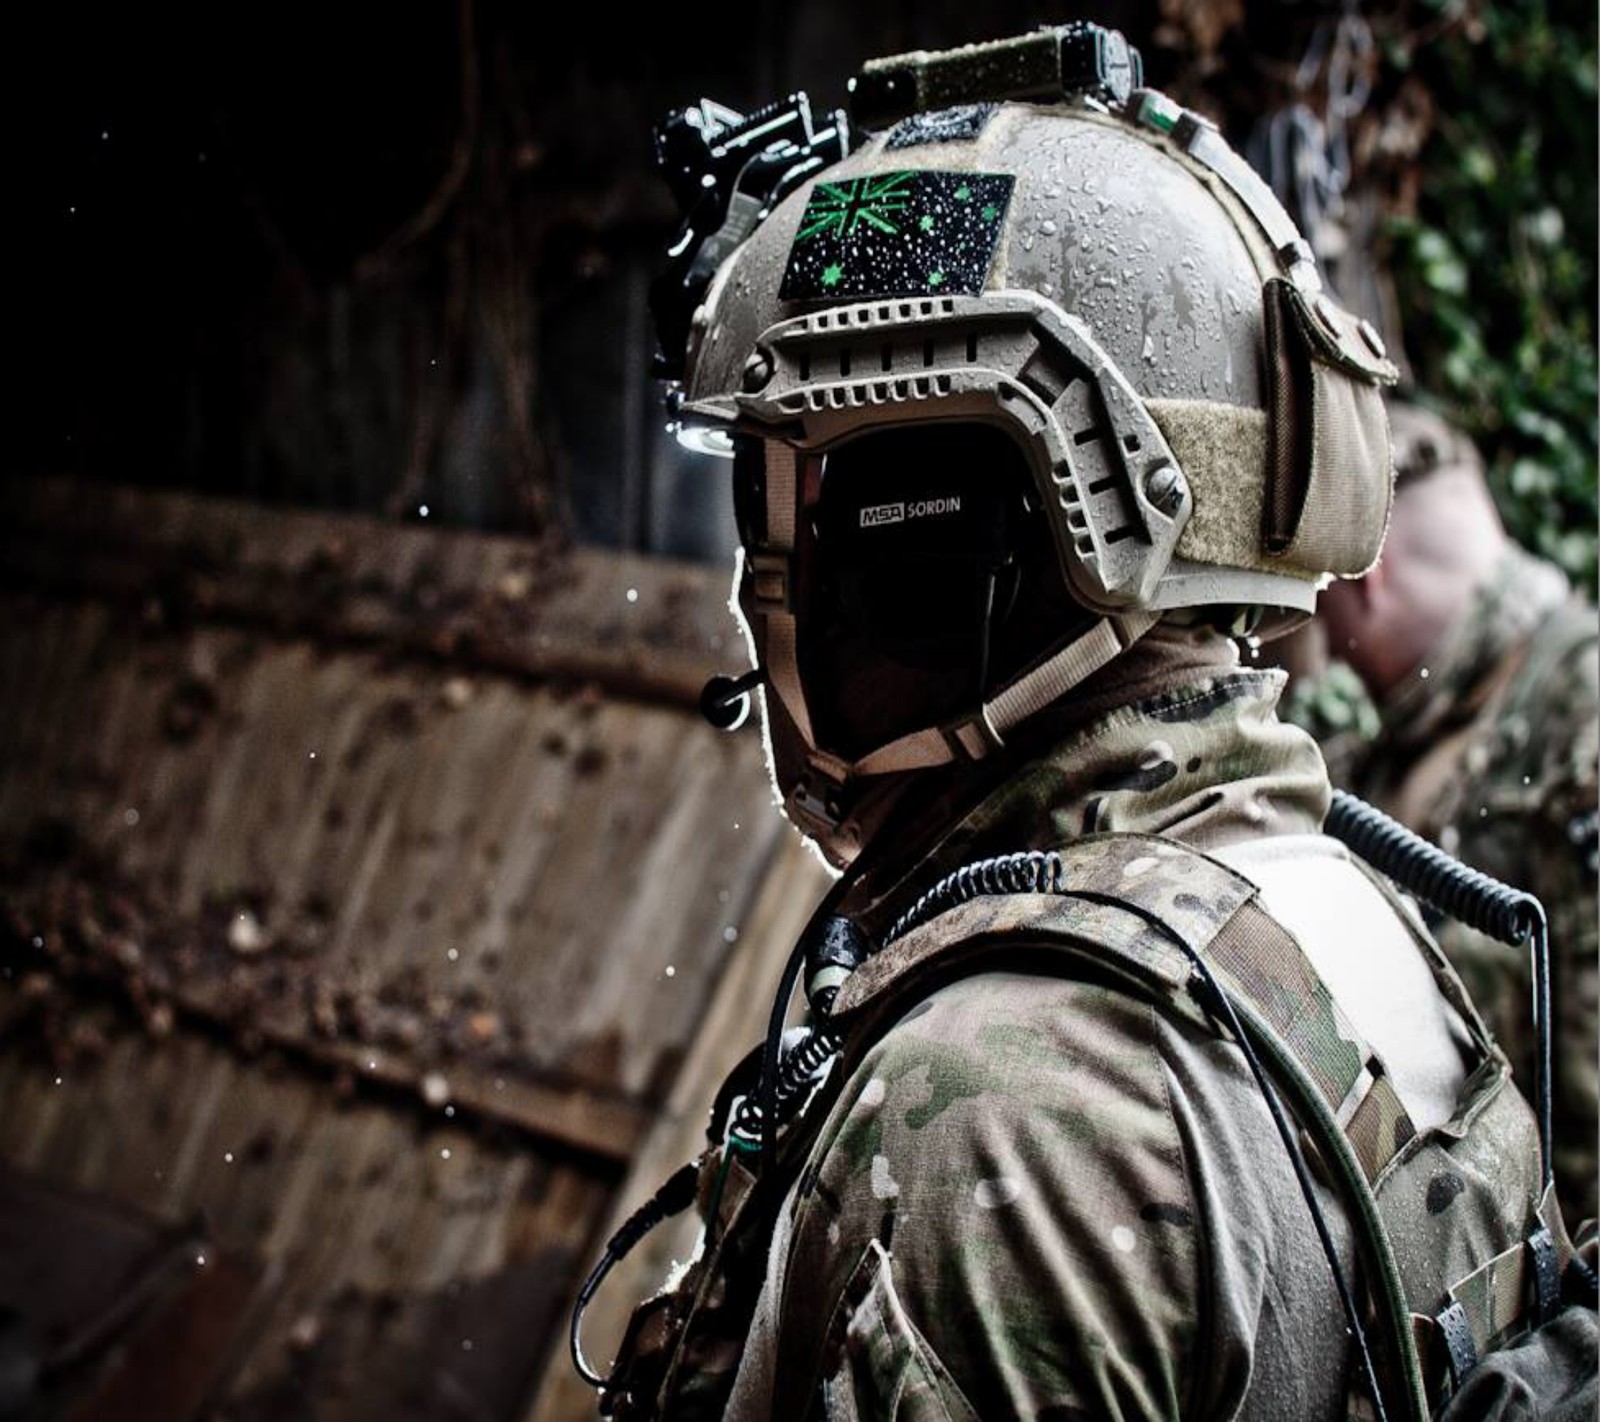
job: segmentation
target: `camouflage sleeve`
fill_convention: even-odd
[[[1214,1039],[1185,1048],[1192,1060],[1174,1070],[1163,1042],[1173,1030],[1149,1005],[1109,987],[996,972],[948,986],[912,1012],[870,1052],[846,1087],[795,1195],[791,1244],[778,1312],[777,1415],[846,1419],[1159,1419],[1234,1415],[1252,1372],[1254,1342],[1270,1288],[1271,1226],[1220,1224],[1224,1248],[1207,1248],[1201,1216],[1223,1222],[1240,1191],[1215,1180],[1197,1185],[1184,1136],[1217,1109],[1215,1101],[1172,1103],[1184,1080],[1214,1073],[1213,1048],[1227,1077],[1245,1069]],[[1223,1132],[1208,1143],[1208,1169],[1225,1171],[1224,1156],[1260,1148]],[[1266,1113],[1253,1095],[1243,1108],[1257,1129]]]

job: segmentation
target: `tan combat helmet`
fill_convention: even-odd
[[[1377,334],[1324,293],[1307,245],[1270,191],[1207,121],[1138,84],[1138,58],[1115,33],[1080,24],[939,55],[917,54],[870,62],[852,86],[855,119],[876,133],[786,195],[717,268],[689,325],[678,414],[685,442],[727,453],[737,439],[760,450],[763,518],[746,521],[740,599],[768,686],[766,702],[777,776],[791,817],[841,860],[851,847],[831,844],[863,779],[986,756],[1021,722],[1062,697],[1163,617],[1191,608],[1234,630],[1280,631],[1311,610],[1321,580],[1366,571],[1380,550],[1391,497],[1390,442],[1379,388],[1397,379]],[[804,581],[808,517],[830,453],[869,432],[933,422],[998,426],[1022,449],[1061,580],[1089,616],[962,716],[847,754],[818,740],[797,649],[805,634],[796,580]],[[1087,45],[1089,81],[1072,77]]]

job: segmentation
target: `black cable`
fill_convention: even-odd
[[[600,1390],[609,1385],[610,1377],[602,1377],[589,1366],[581,1347],[581,1320],[592,1298],[610,1272],[654,1227],[694,1202],[698,1180],[697,1164],[683,1166],[615,1232],[576,1296],[569,1323],[569,1347],[576,1371],[590,1386]],[[790,958],[773,1012],[780,1041],[787,1005],[811,938],[859,875],[848,872],[834,883],[813,913]],[[759,1089],[764,1102],[777,1087],[776,1047],[770,1026],[767,1041],[763,1044],[762,1077]],[[747,1143],[762,1145],[757,1168],[765,1170],[768,1135],[761,1122],[774,1120],[778,1113],[775,1100],[756,1123],[756,1135],[747,1138]],[[838,1051],[838,1040],[831,1037],[825,1061]]]
[[[1552,1178],[1550,1073],[1551,1059],[1548,925],[1540,901],[1460,863],[1358,798],[1337,790],[1324,829],[1416,897],[1480,931],[1512,944],[1531,943],[1538,1050],[1537,1110],[1546,1188]],[[1381,1422],[1387,1419],[1375,1365],[1358,1309],[1285,1108],[1244,1030],[1231,999],[1200,954],[1158,916],[1121,899],[1071,891],[1064,886],[1064,863],[1057,852],[1026,851],[973,862],[945,876],[916,900],[888,929],[877,951],[942,913],[978,897],[1018,893],[1052,893],[1120,907],[1144,919],[1182,951],[1208,995],[1207,1010],[1220,1015],[1237,1042],[1283,1142],[1327,1261]],[[778,1130],[805,1101],[818,1073],[842,1051],[843,1038],[826,1028],[815,1028],[787,1054],[781,1052],[784,1023],[813,938],[857,876],[840,878],[816,909],[786,963],[763,1042],[756,1099],[744,1098],[735,1112],[729,1134],[759,1149],[758,1174],[765,1176]],[[663,1219],[692,1203],[696,1171],[687,1165],[619,1229],[579,1293],[572,1320],[570,1344],[579,1373],[595,1387],[606,1385],[583,1359],[579,1338],[582,1312],[612,1267]]]
[[[818,1071],[842,1049],[842,1038],[826,1029],[815,1029],[787,1054],[780,1053],[784,1020],[814,935],[834,904],[825,899],[790,954],[771,1013],[762,1054],[762,1067],[756,1100],[746,1097],[735,1114],[732,1131],[748,1142],[765,1142],[765,1122],[774,1122],[773,1133],[789,1119]],[[929,890],[889,929],[880,946],[884,947],[926,919],[977,896],[1029,892],[1052,892],[1059,888],[1064,868],[1059,854],[1033,851],[1005,855],[964,866]],[[766,1151],[758,1162],[758,1172],[765,1168]]]
[[[1268,1077],[1239,1019],[1231,999],[1201,955],[1159,916],[1127,900],[1062,890],[1063,896],[1104,903],[1133,912],[1175,944],[1189,961],[1214,1001],[1201,1004],[1213,1013],[1219,1007],[1265,1101],[1287,1153],[1335,1284],[1336,1290],[1372,1396],[1377,1422],[1387,1422],[1387,1415],[1372,1353],[1355,1299],[1315,1192],[1312,1178],[1281,1099]]]
[[[669,1178],[652,1197],[623,1223],[607,1243],[601,1257],[587,1277],[576,1298],[569,1322],[569,1346],[574,1366],[585,1382],[596,1390],[609,1386],[610,1376],[602,1377],[591,1368],[583,1353],[581,1342],[582,1319],[591,1300],[613,1267],[633,1249],[641,1239],[665,1219],[679,1213],[694,1202],[698,1181],[698,1167],[692,1163],[682,1167]]]
[[[778,1111],[779,1073],[783,1026],[794,991],[803,970],[813,937],[832,915],[838,904],[854,885],[867,865],[859,858],[832,886],[812,914],[790,954],[769,1017],[767,1032],[763,1044],[758,1086],[760,1151],[757,1160],[757,1179],[765,1177],[775,1150]],[[797,1080],[790,1085],[798,1090]]]
[[[734,1113],[730,1134],[750,1144],[757,1144],[764,1139],[763,1128],[765,1119],[772,1119],[778,1129],[786,1124],[805,1098],[808,1088],[819,1071],[836,1057],[844,1045],[841,1037],[825,1029],[812,1029],[805,1038],[784,1054],[776,1071],[770,1118],[765,1113],[768,1108],[758,1100],[748,1096],[742,1099]]]
[[[1060,893],[1064,870],[1063,860],[1054,852],[1026,851],[973,862],[947,875],[918,898],[891,926],[883,937],[880,950],[932,918],[976,897],[1012,893]]]
[[[1547,1189],[1553,1181],[1553,1118],[1550,960],[1547,919],[1541,901],[1460,862],[1376,808],[1345,791],[1335,790],[1324,830],[1412,895],[1463,923],[1512,946],[1529,945],[1532,961],[1535,1036],[1535,1106],[1542,1158],[1542,1186]]]

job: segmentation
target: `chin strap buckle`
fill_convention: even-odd
[[[777,549],[758,549],[746,553],[746,565],[749,577],[753,610],[757,616],[768,617],[778,614],[793,614],[793,561],[789,551]]]
[[[991,721],[988,706],[980,706],[977,714],[966,718],[944,729],[944,735],[953,748],[968,760],[976,761],[1004,748],[1004,740]]]

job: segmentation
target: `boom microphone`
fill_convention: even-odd
[[[766,668],[758,667],[738,678],[721,675],[711,678],[702,690],[699,701],[699,711],[714,728],[726,731],[736,731],[748,717],[751,703],[750,693],[767,680]]]

